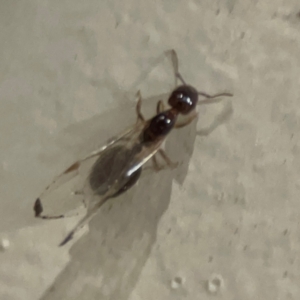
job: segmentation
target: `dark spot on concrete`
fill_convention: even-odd
[[[182,278],[180,277],[176,277],[174,278],[174,282],[175,282],[180,285],[181,283],[182,285]]]
[[[35,217],[39,217],[42,212],[43,212],[43,208],[41,202],[39,198],[37,198],[35,202],[34,207]]]

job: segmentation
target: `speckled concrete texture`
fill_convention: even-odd
[[[300,155],[299,135],[300,129],[300,4],[297,0],[155,1],[94,1],[9,1],[0,3],[0,156],[1,160],[0,211],[0,300],[65,299],[154,300],[178,299],[271,300],[300,299],[299,223],[300,215],[299,189]],[[32,207],[35,199],[52,178],[84,153],[88,152],[124,127],[134,122],[135,94],[139,88],[145,99],[143,109],[152,115],[161,94],[169,93],[172,85],[172,72],[165,60],[157,64],[163,52],[172,48],[177,51],[182,75],[188,83],[207,93],[229,91],[235,93],[232,99],[208,106],[198,106],[199,119],[190,126],[173,132],[165,145],[170,158],[181,162],[177,169],[145,174],[136,186],[125,195],[104,205],[99,214],[90,224],[88,233],[61,249],[57,245],[79,217],[48,221],[34,220]],[[213,128],[209,135],[198,135],[208,128]],[[233,113],[226,118],[221,117],[229,109]]]

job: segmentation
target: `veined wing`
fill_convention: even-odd
[[[111,139],[103,146],[95,150],[88,155],[76,161],[64,171],[53,179],[53,180],[43,191],[37,199],[34,205],[35,216],[44,219],[55,219],[64,217],[69,211],[73,211],[78,207],[83,205],[83,201],[75,201],[76,193],[73,195],[68,204],[66,199],[59,199],[54,194],[64,187],[76,180],[78,180],[76,191],[79,191],[79,195],[82,191],[83,187],[82,179],[84,183],[91,172],[91,169],[97,160],[104,155],[113,154],[112,149],[117,147],[126,149],[137,139],[141,132],[144,126],[141,122],[137,122],[136,124],[120,134]]]
[[[161,138],[146,146],[141,143],[137,140],[128,147],[128,144],[119,148],[119,146],[111,148],[112,153],[108,152],[101,157],[100,157],[93,167],[86,183],[86,188],[92,192],[92,196],[93,201],[89,203],[87,213],[77,224],[60,244],[62,246],[72,239],[74,235],[80,228],[86,224],[95,216],[102,205],[108,200],[121,194],[135,184],[141,173],[143,165],[157,152],[165,138]],[[104,172],[107,166],[109,166],[108,172]],[[104,176],[107,179],[103,180]]]

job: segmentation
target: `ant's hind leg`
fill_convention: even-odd
[[[163,169],[165,168],[159,164],[155,155],[152,157],[153,169],[157,172],[158,172]]]
[[[170,168],[174,168],[178,166],[178,162],[174,162],[171,160],[163,149],[159,149],[158,152],[165,161]]]
[[[137,121],[140,121],[145,122],[145,119],[141,111],[142,98],[141,93],[139,90],[136,95],[137,97],[136,111],[137,117]]]
[[[166,165],[161,165],[158,163],[156,155],[155,154],[152,158],[153,165],[153,169],[157,172],[167,168],[176,168],[178,166],[178,162],[173,162],[167,155],[163,149],[159,149],[158,152],[162,158],[163,158],[166,163]]]

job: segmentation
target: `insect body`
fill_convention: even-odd
[[[135,184],[138,180],[141,174],[143,166],[148,160],[153,159],[154,168],[158,170],[160,167],[157,162],[155,155],[160,154],[170,167],[176,165],[168,157],[161,146],[167,136],[173,128],[179,128],[185,126],[194,120],[198,116],[194,109],[198,103],[198,96],[200,95],[210,99],[222,96],[232,96],[228,93],[223,93],[212,96],[199,92],[194,88],[185,83],[178,71],[178,67],[177,56],[174,50],[170,50],[176,75],[183,84],[174,89],[168,99],[169,109],[165,109],[162,100],[157,103],[156,115],[147,121],[141,112],[141,96],[138,91],[138,101],[136,106],[137,120],[136,124],[131,128],[100,149],[95,151],[88,156],[76,162],[69,167],[50,184],[35,202],[34,206],[35,216],[39,218],[47,219],[51,219],[64,217],[64,215],[43,215],[43,198],[52,191],[65,182],[71,179],[77,175],[82,165],[92,159],[96,159],[89,171],[84,187],[85,194],[96,195],[98,200],[87,203],[87,213],[61,243],[61,246],[65,244],[71,239],[78,229],[91,220],[93,216],[97,213],[100,207],[109,199],[118,196],[123,193]],[[177,120],[178,114],[189,115],[184,122],[180,123]],[[207,103],[207,99],[199,103]]]

